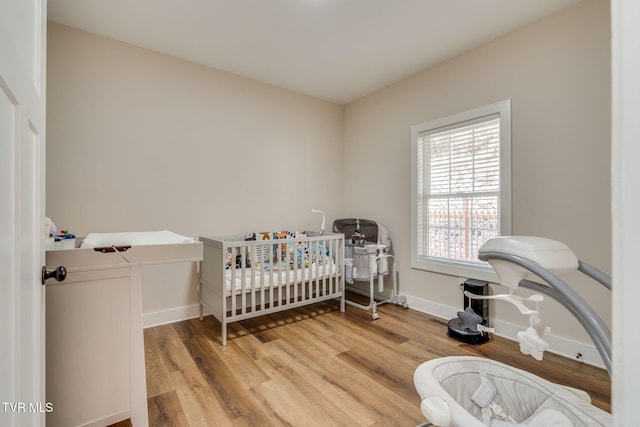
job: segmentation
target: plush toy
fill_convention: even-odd
[[[467,307],[464,311],[457,312],[457,315],[460,319],[462,328],[467,329],[473,332],[478,332],[477,325],[483,321],[483,318],[474,311],[471,307]]]
[[[285,231],[280,231],[282,232],[276,232],[272,234],[274,235],[273,238],[276,239],[285,239],[289,237],[289,232]]]
[[[226,264],[225,268],[228,269],[232,268],[233,265],[236,268],[242,268],[242,255],[238,254],[237,256],[236,254],[235,263],[233,260],[233,256],[231,252],[227,252],[226,257]],[[250,253],[245,257],[245,266],[246,268],[250,268],[252,264],[251,262]]]
[[[242,255],[237,255],[236,257],[235,268],[242,268]],[[250,268],[251,266],[251,261],[249,257],[247,256],[245,260],[245,266],[246,268]]]
[[[226,269],[227,269],[231,268],[232,262],[232,254],[229,252],[227,252],[226,257]]]

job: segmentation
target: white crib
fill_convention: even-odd
[[[344,234],[307,232],[273,239],[261,240],[263,233],[257,233],[256,240],[246,240],[246,236],[199,238],[204,245],[203,259],[200,265],[200,279],[199,294],[201,320],[206,310],[221,322],[221,343],[226,346],[228,324],[234,322],[332,299],[339,299],[341,312],[345,310],[344,277]],[[277,233],[265,233],[263,236],[276,237]]]

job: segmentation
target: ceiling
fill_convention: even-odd
[[[340,104],[345,104],[471,49],[536,20],[575,4],[581,0],[106,0],[48,0],[48,17],[52,21],[260,81]]]

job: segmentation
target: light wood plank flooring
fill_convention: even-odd
[[[546,352],[543,363],[521,354],[516,343],[497,337],[480,346],[467,345],[446,337],[446,321],[413,310],[391,305],[379,307],[380,319],[373,321],[369,313],[347,305],[346,313],[339,313],[337,302],[332,301],[237,323],[230,325],[228,346],[220,345],[220,323],[210,316],[144,330],[150,426],[414,426],[425,421],[419,410],[419,398],[414,389],[412,375],[417,366],[428,359],[449,355],[473,355],[492,358],[526,370],[549,380],[586,390],[597,407],[610,411],[610,381],[606,371]]]

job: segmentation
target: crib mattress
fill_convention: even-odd
[[[252,289],[257,290],[263,288],[276,288],[280,286],[284,286],[335,277],[338,269],[335,263],[332,262],[324,264],[311,264],[310,266],[301,268],[272,270],[257,270],[254,268],[249,268],[229,269],[225,270],[225,282],[227,295],[231,293],[232,287],[236,294],[243,292],[243,282],[244,284],[244,292],[251,292]]]

